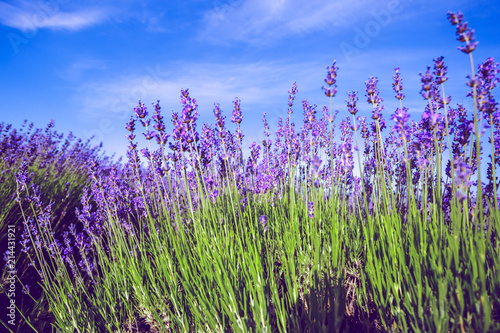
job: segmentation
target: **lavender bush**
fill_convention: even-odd
[[[36,248],[27,245],[30,240],[25,225],[36,231],[37,226],[29,216],[38,211],[45,222],[51,225],[42,230],[60,236],[69,224],[76,220],[75,209],[79,204],[84,188],[91,183],[91,170],[88,160],[98,161],[103,166],[115,164],[110,158],[103,155],[99,146],[91,147],[90,141],[84,142],[70,133],[66,137],[54,130],[54,121],[50,122],[45,129],[35,129],[33,123],[28,124],[26,120],[19,130],[0,122],[0,211],[1,249],[5,261],[9,255],[7,248],[7,225],[15,225],[16,234],[21,240],[14,253],[18,282],[16,300],[21,312],[30,317],[32,323],[43,330],[51,317],[42,289],[38,284],[40,280],[31,260],[37,257]],[[2,265],[1,295],[2,301],[7,300],[5,289],[7,285],[7,265]],[[18,328],[26,327],[26,322],[21,317]],[[34,241],[40,245],[40,238]]]
[[[393,87],[399,106],[388,118],[374,76],[368,79],[364,96],[373,109],[371,120],[356,115],[360,92],[347,92],[346,112],[333,113],[338,68],[335,62],[327,68],[324,91],[331,104],[320,111],[306,100],[301,103],[303,120],[296,128],[293,114],[298,87],[295,83],[289,92],[287,118],[280,120],[273,138],[264,113],[264,141],[251,144],[249,157],[243,154],[241,127],[244,105],[236,98],[229,125],[218,104],[214,104],[215,123],[197,126],[198,106],[187,90],[181,90],[181,113],[173,112],[168,126],[158,101],[149,107],[140,102],[125,127],[129,143],[126,163],[122,165],[95,158],[88,171],[91,183],[81,191],[81,204],[75,211],[75,218],[57,230],[51,197],[32,186],[22,156],[14,159],[20,163],[13,192],[20,203],[24,198],[22,249],[38,273],[53,317],[51,322],[58,331],[73,332],[281,331],[330,332],[350,330],[396,331],[500,331],[500,266],[498,236],[500,228],[496,169],[500,164],[500,111],[492,93],[497,84],[498,64],[490,57],[475,68],[472,54],[477,44],[461,13],[447,13],[456,30],[461,51],[469,55],[472,71],[467,83],[474,110],[451,104],[451,97],[445,94],[447,68],[441,56],[421,76],[421,94],[427,105],[420,119],[412,120],[404,103],[403,73],[395,68]],[[141,132],[147,143],[143,149],[138,147],[137,134]],[[86,184],[80,179],[74,179],[72,187]],[[80,173],[68,167],[71,175]]]

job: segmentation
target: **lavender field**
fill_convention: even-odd
[[[456,56],[470,62],[471,71],[462,88],[474,108],[454,103],[446,91],[448,81],[446,59],[438,56],[421,75],[421,95],[426,104],[424,112],[411,114],[405,104],[404,74],[398,67],[390,74],[398,109],[386,109],[380,96],[377,77],[368,77],[365,91],[336,91],[343,74],[334,61],[326,69],[323,109],[310,102],[295,100],[301,84],[294,83],[288,93],[288,117],[279,119],[275,134],[263,113],[264,140],[243,147],[244,100],[234,99],[232,111],[223,111],[217,102],[213,109],[214,122],[200,124],[197,101],[187,88],[180,93],[181,111],[167,114],[158,103],[133,105],[123,131],[129,141],[126,161],[105,155],[101,148],[72,134],[60,134],[52,122],[42,129],[27,121],[20,129],[0,123],[0,236],[4,258],[2,269],[2,310],[12,304],[10,291],[15,290],[15,312],[2,312],[2,329],[12,332],[448,332],[500,332],[500,218],[497,170],[500,166],[500,112],[494,94],[500,69],[493,58],[473,59],[477,42],[462,13],[448,13],[447,17],[458,39]],[[373,109],[371,120],[357,115],[360,103],[368,103]],[[16,326],[9,324],[9,313],[16,313]]]

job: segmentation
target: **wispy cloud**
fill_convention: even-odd
[[[0,2],[0,24],[24,31],[31,31],[39,29],[55,29],[78,30],[100,23],[107,17],[104,11],[99,9],[82,10],[69,12],[64,10],[61,6],[56,3],[49,6],[42,3],[38,3],[23,1],[17,1],[15,6],[4,2]]]
[[[316,0],[305,1],[301,0],[281,0],[277,1],[259,0],[227,0],[205,13],[203,29],[201,33],[202,38],[207,39],[218,40],[222,37],[229,41],[241,41],[263,43],[287,36],[302,35],[314,32],[318,30],[328,31],[328,29],[334,31],[351,24],[355,21],[362,20],[370,15],[370,11],[374,11],[388,6],[387,1],[375,2],[364,0],[353,1],[349,0],[330,1]]]
[[[81,111],[82,117],[86,119],[106,116],[111,117],[123,117],[124,113],[130,114],[133,107],[139,99],[147,103],[159,99],[167,110],[178,109],[180,90],[189,88],[193,98],[197,100],[201,115],[209,116],[212,111],[214,102],[221,103],[223,110],[230,111],[231,103],[235,97],[241,98],[243,108],[252,109],[264,107],[268,109],[278,105],[286,106],[287,98],[287,92],[296,79],[302,85],[316,88],[318,84],[310,80],[322,80],[310,75],[311,69],[325,67],[320,63],[281,64],[272,61],[242,64],[236,63],[225,64],[215,63],[201,63],[195,64],[178,62],[167,67],[157,66],[151,66],[143,70],[142,74],[128,75],[117,75],[112,80],[88,83],[81,86],[77,95],[84,107]]]

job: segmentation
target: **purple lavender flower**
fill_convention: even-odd
[[[494,96],[491,92],[496,86],[496,85],[500,80],[496,75],[500,72],[497,67],[498,67],[498,63],[495,64],[494,60],[491,56],[478,66],[477,85],[477,91],[478,109],[482,112],[487,115],[488,121],[489,121],[490,116],[498,110],[498,104],[495,100]],[[472,96],[474,92],[469,92],[467,96]]]
[[[435,77],[435,84],[439,85],[445,82],[448,78],[447,76],[446,78],[447,70],[447,66],[445,66],[443,60],[444,58],[445,57],[441,56],[435,59],[434,60],[434,69],[433,73]]]
[[[378,79],[377,77],[371,77],[365,82],[366,88],[366,95],[368,103],[372,104],[375,107],[379,105],[382,101],[382,100],[379,95],[379,91],[377,87]]]
[[[25,294],[29,295],[30,293],[30,285],[27,284],[23,286],[22,292]]]
[[[467,119],[467,111],[462,105],[458,105],[458,109],[456,110],[458,118],[458,124],[456,125],[454,139],[453,138],[452,150],[453,156],[459,156],[465,154],[465,147],[470,144],[471,134],[472,134],[474,125],[472,120]]]
[[[377,89],[378,78],[374,77],[370,77],[368,81],[365,82],[366,86],[366,95],[368,103],[373,104],[372,118],[376,121],[380,119],[381,119],[381,113],[384,107],[379,105],[383,101],[380,97],[378,87]]]
[[[155,111],[153,116],[152,117],[155,122],[154,126],[153,124],[154,129],[158,131],[159,132],[159,136],[162,136],[163,131],[166,129],[165,125],[163,121],[163,117],[161,114],[161,108],[159,104],[159,100],[158,99],[156,103],[152,103]]]
[[[394,115],[390,116],[395,122],[395,129],[400,136],[401,139],[408,140],[409,132],[409,128],[407,124],[407,122],[409,119],[408,109],[405,107],[401,108],[403,109],[397,108],[397,109]]]
[[[136,115],[139,119],[143,119],[148,115],[147,108],[143,105],[145,104],[141,104],[141,101],[139,101],[138,106],[134,108],[134,111]]]
[[[160,132],[164,131],[166,127],[165,126],[163,122],[158,122],[158,121],[153,125],[154,129],[155,129]],[[155,118],[157,119],[153,119],[156,120],[160,117]],[[153,117],[155,117],[154,115]]]
[[[356,102],[358,101],[358,97],[356,96],[358,92],[356,91],[350,91],[352,92],[348,92],[348,99],[346,99],[348,111],[353,115],[355,115],[358,111],[356,107]]]
[[[325,79],[325,82],[330,86],[334,85],[336,82],[337,73],[338,67],[336,67],[336,62],[334,59],[332,66],[331,67],[327,66],[326,68],[327,70],[327,75]]]
[[[399,100],[400,100],[404,99],[405,95],[402,92],[403,89],[402,80],[400,76],[400,71],[399,73],[400,68],[398,67],[394,69],[395,71],[395,75],[393,76],[394,80],[393,84],[392,85],[394,90],[396,94],[395,97]]]
[[[253,142],[250,147],[251,152],[249,162],[251,166],[251,171],[252,173],[256,171],[257,167],[257,163],[260,155],[260,152],[261,146],[256,144],[256,142]]]
[[[322,161],[320,157],[316,154],[315,154],[312,160],[312,165],[313,171],[317,176],[320,167],[322,163]]]
[[[308,205],[308,215],[310,219],[314,218],[314,202],[309,201],[307,207]]]
[[[334,97],[337,91],[335,88],[328,88],[322,87],[325,91],[325,96],[330,97]]]
[[[366,121],[366,117],[359,117],[357,118],[360,124],[362,137],[363,139],[367,139],[369,136],[369,130],[368,125]]]
[[[341,131],[341,142],[339,146],[339,150],[340,158],[338,161],[339,170],[345,176],[352,173],[353,165],[354,167],[352,140],[352,134],[350,118],[346,118],[342,120],[339,126]]]
[[[225,137],[227,133],[225,129],[225,116],[222,115],[222,112],[218,103],[215,103],[213,112],[215,117],[217,130],[218,132],[218,137],[221,139],[225,138]]]
[[[316,105],[310,105],[305,99],[302,103],[303,104],[303,108],[304,122],[303,120],[304,127],[303,125],[304,130],[313,130],[315,126],[317,121],[316,116]]]
[[[240,100],[237,98],[233,101],[234,107],[231,120],[233,123],[240,124],[243,118],[242,113],[240,106]]]
[[[336,61],[334,60],[332,65],[331,67],[327,66],[326,68],[327,70],[327,74],[324,80],[328,85],[329,87],[325,88],[323,85],[322,89],[325,90],[325,95],[328,97],[334,97],[337,91],[336,88],[336,82],[337,72],[339,68],[334,65],[336,65]]]
[[[195,99],[191,99],[188,89],[184,90],[181,90],[181,103],[183,107],[182,113],[180,119],[178,114],[174,112],[172,115],[172,122],[174,126],[174,129],[172,137],[177,142],[174,144],[170,143],[170,148],[177,151],[188,152],[193,150],[193,146],[192,143],[197,144],[199,138],[196,129],[196,121],[198,117],[198,106]]]
[[[267,224],[267,219],[265,215],[261,215],[259,219],[260,222],[264,229],[264,233],[265,232],[267,231],[267,227],[266,222]]]
[[[427,100],[434,96],[435,89],[434,91],[433,86],[433,77],[430,71],[430,66],[427,66],[427,70],[425,74],[420,73],[422,85],[421,95]]]
[[[160,134],[156,135],[156,139],[158,144],[162,146],[166,145],[170,136],[170,134],[167,134],[165,133],[161,135]]]
[[[457,194],[460,200],[464,200],[466,196],[462,193],[468,193],[467,192],[472,183],[470,180],[470,177],[473,173],[468,163],[461,157],[459,157],[454,161],[455,175],[455,182],[458,189],[462,192]]]
[[[468,54],[475,50],[479,42],[475,42],[474,33],[473,29],[468,28],[468,22],[463,22],[463,14],[460,12],[456,13],[449,11],[447,14],[449,20],[452,25],[456,25],[456,35],[458,36],[457,40],[461,42],[465,42],[467,44],[463,47],[461,46],[457,48],[463,52]]]
[[[156,137],[156,135],[155,131],[149,131],[145,133],[142,134],[144,135],[146,140],[150,140]]]
[[[270,136],[269,125],[268,125],[266,117],[266,112],[263,112],[263,117],[262,117],[264,128],[264,134],[268,139]]]
[[[19,167],[19,172],[16,173],[16,182],[18,186],[18,191],[24,191],[27,187],[27,185],[31,182],[33,175],[33,173],[28,173],[28,161],[24,156]]]
[[[296,82],[295,81],[292,87],[288,92],[289,93],[288,104],[288,112],[289,116],[293,111],[292,110],[293,103],[297,92],[298,91]]]
[[[142,150],[141,148],[141,152],[145,158],[149,160],[151,159],[151,155],[148,149],[147,148],[143,148]]]
[[[135,118],[134,120],[132,116],[129,121],[128,123],[127,121],[125,128],[130,132],[134,132],[135,128]]]
[[[143,127],[149,127],[150,125],[151,119],[147,118],[149,119],[139,119],[139,120]]]
[[[382,110],[385,108],[382,106],[374,108],[374,109],[372,113],[372,119],[376,121],[380,119],[381,119],[382,115]]]
[[[215,138],[213,130],[209,124],[204,123],[202,128],[201,141],[200,150],[201,160],[202,164],[206,167],[210,164],[213,158],[214,154]]]

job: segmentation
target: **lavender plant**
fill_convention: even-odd
[[[39,285],[40,279],[30,259],[36,258],[37,247],[21,245],[29,241],[28,231],[24,226],[24,219],[36,211],[44,215],[44,223],[49,224],[41,232],[50,232],[59,236],[58,241],[62,242],[62,234],[69,224],[76,221],[75,207],[79,204],[85,186],[90,185],[91,170],[87,161],[92,160],[100,163],[103,168],[114,163],[111,158],[103,156],[99,146],[91,147],[90,141],[84,142],[70,133],[66,137],[54,130],[54,121],[50,122],[45,129],[35,128],[33,123],[28,124],[26,120],[19,130],[5,123],[0,123],[0,168],[1,172],[0,185],[0,210],[1,250],[4,258],[14,256],[16,275],[18,286],[16,300],[21,312],[30,317],[32,323],[42,330],[49,325],[50,313],[42,289]],[[15,234],[22,244],[16,247],[16,253],[10,254],[7,245],[7,225],[15,226]],[[8,300],[6,290],[8,273],[6,265],[2,265],[2,300]],[[17,329],[22,331],[28,327],[25,320],[21,318]],[[28,224],[35,234],[40,231],[31,219]]]
[[[409,109],[404,106],[403,75],[396,67],[392,86],[400,106],[391,114],[392,125],[388,123],[375,76],[366,81],[366,99],[372,107],[372,121],[357,116],[357,91],[347,92],[346,110],[339,113],[338,141],[334,130],[336,114],[332,108],[338,75],[335,61],[327,70],[325,94],[331,103],[319,112],[317,105],[302,100],[302,124],[296,128],[293,109],[298,91],[296,83],[288,93],[288,118],[279,120],[274,139],[264,113],[264,142],[251,144],[249,157],[242,154],[242,100],[234,99],[230,129],[218,104],[214,104],[214,124],[204,124],[198,132],[198,105],[187,89],[180,92],[181,113],[172,112],[170,132],[158,101],[151,106],[155,113],[149,118],[149,107],[140,101],[126,126],[129,148],[124,165],[96,159],[88,171],[89,184],[79,179],[72,184],[84,185],[73,222],[58,229],[53,225],[54,207],[48,195],[31,185],[27,158],[18,158],[14,197],[21,203],[23,232],[22,248],[41,280],[56,330],[71,332],[112,332],[279,331],[330,332],[352,330],[398,331],[500,331],[500,262],[498,236],[500,225],[496,170],[500,163],[500,111],[492,93],[498,81],[498,66],[492,58],[486,59],[475,72],[472,54],[477,44],[461,13],[448,13],[449,21],[457,27],[458,40],[466,44],[458,48],[469,55],[472,71],[468,83],[475,111],[452,105],[445,91],[447,67],[441,56],[421,76],[424,110],[420,119],[411,119]],[[148,146],[139,150],[135,132],[140,123]],[[488,147],[486,184],[481,177],[481,162]],[[490,131],[488,140],[480,140],[483,127]],[[358,144],[358,134],[365,141]]]

